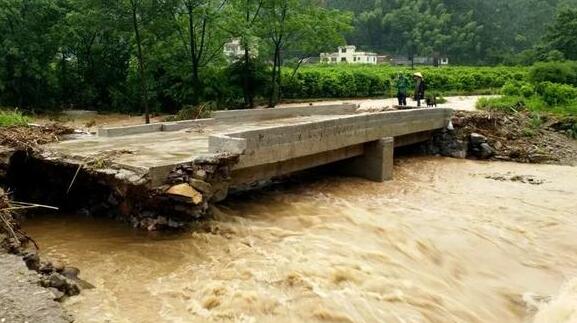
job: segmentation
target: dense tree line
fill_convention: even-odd
[[[210,101],[218,105],[253,107],[257,95],[273,107],[282,97],[285,84],[296,85],[297,72],[304,59],[348,42],[367,49],[407,56],[426,55],[450,57],[453,63],[476,64],[531,64],[537,61],[577,59],[577,19],[576,0],[372,0],[368,1],[338,0],[1,0],[0,5],[0,106],[34,110],[70,108],[142,112],[152,111],[173,112],[184,106]],[[233,60],[227,59],[223,51],[225,43],[237,39],[244,51]]]
[[[475,64],[524,63],[537,60],[539,55],[546,56],[551,49],[543,36],[554,22],[556,15],[562,12],[571,12],[571,8],[577,8],[576,0],[406,0],[373,0],[361,1],[339,0],[325,0],[329,7],[355,12],[354,31],[347,36],[348,41],[370,50],[406,56],[417,55],[441,55],[450,57],[454,63]],[[563,52],[567,59],[572,53]],[[552,53],[554,59],[559,57],[558,53]],[[569,28],[565,20],[562,24]]]
[[[269,98],[269,103],[274,106],[280,97],[281,67],[288,53],[296,55],[318,48],[333,47],[344,43],[343,33],[350,28],[351,18],[349,14],[321,6],[314,0],[3,0],[0,4],[0,106],[17,107],[31,109],[87,107],[102,110],[172,112],[187,104],[193,105],[209,100],[224,103],[252,106],[254,96],[259,93]],[[236,58],[234,64],[224,56],[223,47],[232,39],[240,39],[246,54]]]

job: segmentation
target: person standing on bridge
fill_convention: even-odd
[[[403,74],[402,73],[398,73],[396,80],[395,87],[396,85],[397,93],[398,105],[401,106],[406,106],[407,104],[407,95],[410,83],[409,79]]]
[[[425,99],[426,84],[424,80],[423,75],[419,72],[413,74],[416,83],[415,86],[414,100],[417,102],[417,106],[420,107],[421,105],[421,100]]]

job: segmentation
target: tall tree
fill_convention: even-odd
[[[280,87],[281,83],[283,59],[283,53],[286,51],[296,47],[295,45],[299,43],[313,42],[319,29],[314,28],[315,25],[327,27],[324,31],[331,33],[330,28],[334,28],[332,32],[337,33],[341,31],[339,26],[345,26],[347,18],[342,16],[338,11],[334,11],[327,9],[320,5],[320,2],[313,0],[267,0],[262,11],[263,39],[267,41],[272,57],[272,66],[269,99],[269,107],[273,107],[277,104],[281,97]],[[344,24],[339,20],[344,19]]]
[[[144,108],[145,118],[145,123],[150,124],[150,113],[147,89],[148,87],[146,79],[145,62],[143,47],[142,29],[144,8],[143,3],[144,0],[129,0],[129,7],[137,51],[140,90],[141,102]]]
[[[47,0],[3,0],[0,5],[0,99],[4,104],[23,108],[40,107],[50,106],[54,102],[50,102],[53,97],[55,80],[53,71],[51,66],[58,51],[58,39],[55,30],[63,18],[65,10],[59,2]]]
[[[224,26],[224,13],[229,0],[181,0],[178,5],[176,16],[177,25],[181,34],[191,66],[191,80],[196,104],[199,98],[202,86],[202,81],[200,77],[200,69],[206,66],[222,55],[223,48],[226,41],[223,30]]]
[[[545,39],[548,49],[556,50],[564,54],[567,59],[577,60],[577,9],[570,8],[566,7],[560,11],[553,25],[549,29]]]
[[[253,87],[250,83],[256,68],[256,60],[257,45],[259,37],[259,22],[261,11],[266,0],[233,0],[230,9],[227,30],[232,39],[239,39],[243,50],[242,63],[241,61],[242,76],[241,74],[243,92],[244,106],[248,108],[254,107],[254,95]]]
[[[127,32],[122,28],[118,28],[119,17],[115,11],[98,0],[71,0],[69,10],[59,29],[61,39],[59,48],[57,77],[60,81],[60,96],[62,103],[75,104],[103,110],[119,107],[118,99],[124,91],[124,86],[127,81],[129,69],[130,49],[131,44],[127,39]]]

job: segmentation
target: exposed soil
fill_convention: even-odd
[[[577,165],[577,141],[571,138],[564,126],[567,122],[552,116],[543,116],[538,119],[528,113],[508,114],[504,113],[479,111],[473,112],[457,111],[452,119],[454,130],[437,135],[432,145],[438,149],[442,147],[440,154],[456,157],[471,157],[481,159],[503,160],[524,163],[536,163]],[[483,148],[478,149],[474,146],[483,144],[489,144],[484,146],[486,151],[478,152]],[[440,153],[434,149],[434,153]]]

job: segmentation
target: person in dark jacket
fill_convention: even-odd
[[[410,81],[404,74],[400,73],[397,76],[395,85],[397,90],[398,105],[401,106],[406,106],[407,104],[407,95],[410,85]]]
[[[413,74],[416,83],[415,84],[415,88],[414,99],[417,103],[417,106],[421,107],[421,100],[425,99],[426,84],[424,80],[423,75],[419,72]]]

